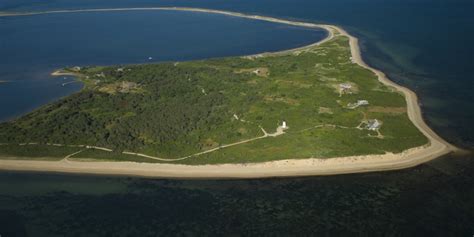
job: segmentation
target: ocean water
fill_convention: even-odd
[[[48,174],[0,172],[0,233],[4,236],[239,236],[471,236],[473,231],[474,192],[472,186],[474,167],[472,160],[458,158],[455,163],[442,159],[411,169],[391,172],[321,177],[249,180],[172,180]]]
[[[471,236],[474,232],[474,159],[471,154],[446,156],[414,168],[397,171],[324,177],[240,180],[172,180],[9,172],[0,172],[0,236],[107,236],[120,234],[126,236],[187,235],[235,235],[254,236],[277,235],[305,236],[310,235],[339,236]],[[370,64],[384,71],[394,80],[414,90],[420,97],[426,121],[443,137],[459,146],[472,149],[474,142],[474,95],[473,91],[474,53],[474,2],[470,0],[320,0],[316,1],[296,0],[265,0],[257,1],[235,0],[117,0],[113,1],[77,0],[38,1],[33,0],[0,0],[0,11],[160,6],[187,6],[220,9],[341,25],[360,38],[364,57]],[[234,51],[210,52],[210,46],[181,57],[186,59],[237,54],[250,45],[243,45]],[[37,72],[38,80],[56,66],[44,67],[40,65]],[[269,37],[265,44],[252,48],[259,52],[266,44],[281,40],[277,37]],[[137,54],[136,63],[145,62],[149,52],[145,50],[145,58]],[[277,48],[291,48],[286,37]],[[94,28],[98,21],[92,21],[86,26]],[[26,86],[32,84],[25,78],[20,81]],[[168,56],[176,56],[179,51],[174,49]],[[59,83],[60,79],[40,79]],[[49,94],[46,90],[54,87],[45,85],[45,96]],[[220,25],[221,20],[206,22]],[[6,25],[0,17],[0,29]],[[19,32],[18,28],[13,28],[10,32]],[[65,17],[55,21],[68,21]],[[213,45],[224,41],[214,40]],[[4,39],[4,34],[0,34],[0,40]]]
[[[165,11],[142,11],[140,12],[108,12],[78,13],[7,17],[0,17],[0,56],[0,80],[8,82],[0,84],[0,121],[4,121],[26,113],[33,109],[79,90],[83,86],[79,83],[68,83],[74,79],[67,77],[53,77],[49,75],[54,70],[69,66],[102,65],[149,63],[164,61],[177,61],[228,56],[243,55],[294,48],[318,41],[327,36],[327,32],[317,29],[310,29],[266,22],[201,13],[196,13]]]

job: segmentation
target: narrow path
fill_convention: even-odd
[[[355,127],[350,127],[338,125],[332,124],[321,124],[323,125],[319,125],[303,129],[293,132],[294,133],[299,133],[310,130],[324,127],[329,127],[336,128],[349,129],[354,128],[355,130]]]
[[[248,139],[233,143],[224,145],[221,145],[215,148],[211,149],[201,152],[193,154],[183,157],[172,159],[162,158],[148,155],[139,153],[124,151],[123,154],[133,155],[147,158],[162,161],[179,161],[198,156],[214,152],[221,149],[230,147],[247,143],[257,140],[269,137],[274,137],[282,135],[285,133],[283,128],[279,127],[278,127],[276,132],[274,133],[269,133],[264,130],[263,127],[259,126],[262,131],[264,134],[263,136]]]
[[[86,149],[81,149],[83,150],[80,150],[71,154],[68,155],[63,158],[66,159],[67,159],[71,157],[84,151]]]
[[[218,147],[179,158],[163,158],[130,151],[123,151],[122,154],[137,156],[155,160],[170,162],[179,161],[199,156],[220,150],[226,148],[243,144],[266,138],[271,137],[275,137],[280,136],[285,134],[285,128],[278,126],[275,133],[268,133],[263,127],[259,126],[263,134],[262,136],[252,138],[228,144],[218,146]],[[47,143],[42,145],[62,147],[72,147],[85,148],[71,154],[70,154],[63,158],[65,161],[69,158],[82,152],[87,149],[93,149],[100,150],[108,152],[113,152],[113,150],[108,148],[86,145],[71,145],[52,143]],[[323,124],[293,132],[297,133],[313,129],[324,127],[328,127],[351,128],[343,126],[331,124]],[[17,144],[22,146],[31,145],[41,145],[37,142],[31,142],[29,143],[23,143]],[[1,145],[9,145],[11,144],[2,143]]]
[[[269,137],[276,137],[285,134],[285,128],[281,127],[282,126],[278,126],[275,133],[268,133],[263,127],[259,126],[264,135],[257,137],[244,140],[237,142],[219,146],[215,148],[204,151],[186,156],[174,159],[157,157],[135,152],[123,151],[122,154],[133,155],[147,158],[162,161],[166,161],[171,162],[184,160],[193,157],[199,156],[220,150],[226,148],[243,144]],[[351,127],[347,127],[338,125],[328,124],[323,125],[319,125],[298,131],[299,132],[306,130],[318,128],[328,126],[332,127],[347,128]]]

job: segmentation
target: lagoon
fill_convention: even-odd
[[[0,121],[5,121],[26,113],[40,106],[77,91],[82,87],[80,83],[67,83],[75,79],[69,77],[51,77],[50,73],[56,69],[71,66],[154,63],[165,61],[178,61],[251,54],[276,51],[303,46],[323,39],[328,34],[324,30],[310,29],[279,24],[203,13],[156,11],[69,13],[1,18],[0,33],[1,37],[0,54],[7,56],[0,58],[0,79],[8,82],[0,84]]]

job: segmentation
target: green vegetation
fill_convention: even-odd
[[[23,145],[14,144],[10,145],[1,145],[0,148],[2,159],[24,159],[33,158],[36,160],[59,160],[70,154],[71,154],[77,151],[77,148],[69,147],[58,147],[39,144]]]
[[[191,164],[255,162],[283,159],[316,157],[323,158],[343,156],[400,152],[406,149],[426,144],[427,140],[409,120],[405,111],[406,103],[403,96],[380,83],[373,73],[351,62],[348,39],[340,35],[320,46],[285,54],[278,54],[261,57],[233,57],[187,62],[117,67],[89,67],[78,70],[66,69],[64,71],[77,73],[86,86],[82,91],[43,107],[21,118],[0,125],[0,143],[9,145],[0,147],[0,156],[15,156],[37,157],[39,153],[53,157],[69,155],[57,147],[45,148],[47,143],[70,145],[85,145],[109,148],[113,152],[88,148],[71,158],[90,158],[110,160],[129,160],[141,162],[167,162]],[[375,118],[383,123],[378,131],[357,128],[361,122]],[[123,151],[134,152],[165,159],[189,158],[172,161],[166,161],[122,153]],[[25,149],[12,149],[12,144],[35,143],[44,144]],[[346,106],[359,100],[368,100],[371,104],[351,109]],[[200,154],[207,150],[257,137],[261,138]],[[290,127],[282,133],[275,133],[284,120]],[[340,91],[341,84],[351,85],[351,89]],[[68,147],[70,154],[83,149]],[[278,136],[264,136],[264,131]]]

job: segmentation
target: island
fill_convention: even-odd
[[[398,169],[415,166],[458,149],[435,134],[423,120],[416,96],[413,92],[392,82],[381,72],[370,67],[362,60],[357,39],[339,27],[214,10],[189,8],[134,8],[130,9],[95,9],[71,11],[169,10],[214,13],[300,26],[325,29],[328,33],[325,39],[310,45],[290,50],[237,57],[218,58],[185,62],[167,62],[155,64],[75,67],[58,70],[52,75],[72,75],[85,84],[84,88],[79,92],[42,107],[20,118],[0,124],[0,169],[129,175],[159,177],[219,177],[240,178],[337,174]],[[24,15],[57,13],[65,10],[36,13],[18,13]]]

